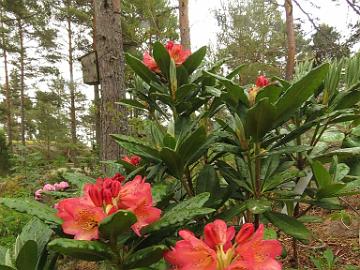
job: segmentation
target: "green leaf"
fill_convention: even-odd
[[[75,185],[81,189],[83,186],[84,185],[90,183],[95,183],[96,180],[92,178],[82,174],[78,173],[65,173],[64,176],[65,179],[72,184]]]
[[[294,218],[287,215],[275,212],[268,212],[264,213],[265,217],[273,224],[285,233],[303,242],[306,242],[310,240],[311,235],[309,230],[300,222]]]
[[[170,60],[171,62],[170,56],[166,48],[159,42],[155,42],[153,46],[153,56],[161,71],[163,75],[167,78],[169,78]]]
[[[247,210],[247,206],[246,203],[242,203],[234,206],[232,206],[228,209],[222,212],[216,216],[216,219],[221,219],[226,221],[230,221],[235,217],[239,216],[239,215]]]
[[[177,152],[167,147],[163,147],[160,153],[163,162],[164,162],[168,169],[171,175],[172,175],[178,179],[182,179],[184,170],[184,165],[183,161]]]
[[[360,147],[353,147],[351,148],[345,148],[332,151],[312,158],[317,160],[323,163],[326,163],[331,162],[333,156],[337,156],[339,161],[339,162],[350,161],[360,157]]]
[[[16,258],[15,264],[17,268],[17,270],[35,270],[37,264],[38,258],[38,251],[36,242],[32,240],[27,240],[20,250]]]
[[[238,66],[235,69],[227,75],[226,78],[231,80],[232,79],[237,75],[238,75],[243,68],[247,66],[246,64],[242,64]]]
[[[343,91],[338,94],[332,102],[331,110],[340,110],[352,107],[360,101],[360,90],[356,89],[360,87],[360,81],[348,89]]]
[[[97,241],[74,240],[72,239],[59,238],[52,241],[47,245],[49,249],[60,253],[69,256],[83,260],[93,261],[110,260],[112,259],[113,255],[110,249],[107,245]]]
[[[287,170],[277,174],[273,175],[271,178],[267,179],[264,180],[262,190],[264,192],[269,191],[277,187],[282,184],[290,181],[299,176],[299,171],[297,168],[293,167],[292,167]]]
[[[322,163],[318,161],[315,161],[311,163],[311,167],[316,180],[317,185],[319,188],[323,188],[331,184],[332,183],[332,179],[330,174],[329,173],[322,164]]]
[[[34,200],[27,199],[21,198],[23,199],[13,198],[0,198],[0,204],[1,204],[7,207],[15,210],[19,212],[26,213],[32,216],[34,216],[47,223],[51,223],[60,224],[62,223],[62,220],[56,216],[56,209],[50,207]]]
[[[306,215],[302,216],[296,219],[302,223],[320,223],[324,222],[324,219],[322,217],[316,216],[308,216]]]
[[[312,147],[304,145],[301,145],[297,146],[289,146],[274,148],[271,150],[261,155],[266,156],[277,155],[294,153],[309,151],[308,150],[312,149]]]
[[[303,103],[309,99],[318,88],[319,88],[327,74],[330,64],[326,63],[314,69],[298,81],[290,86],[286,91],[279,99],[276,104],[277,112],[277,122],[282,122],[288,120],[296,110],[298,110]]]
[[[186,69],[189,75],[190,75],[199,67],[203,60],[206,54],[207,49],[204,45],[204,47],[202,47],[195,52],[190,55],[183,64],[183,65]]]
[[[103,236],[107,239],[115,239],[121,234],[128,232],[131,228],[131,226],[137,222],[137,219],[133,212],[124,210],[120,210],[115,213],[103,219],[99,225],[99,230],[102,236]]]
[[[16,270],[16,269],[9,266],[4,265],[0,265],[0,270]]]
[[[270,102],[268,98],[264,98],[257,103],[253,107],[249,109],[246,115],[246,121],[245,128],[247,135],[252,137],[256,141],[260,141],[266,133],[272,129],[274,121],[276,120],[276,110],[274,106]]]
[[[268,98],[271,104],[272,103],[276,103],[281,94],[284,90],[283,88],[277,85],[271,84],[267,86],[263,88],[257,93],[256,98],[256,102],[257,102],[264,98]]]
[[[159,81],[155,74],[151,71],[150,71],[148,67],[144,65],[142,61],[141,61],[135,57],[127,53],[126,52],[125,57],[126,61],[129,66],[133,69],[135,73],[147,83],[150,84],[151,81],[159,82]]]
[[[258,199],[251,199],[247,200],[246,205],[247,205],[247,209],[253,213],[254,214],[261,214],[271,209],[271,202],[265,198],[262,198]]]
[[[127,257],[125,264],[125,268],[128,269],[132,269],[149,266],[159,261],[163,256],[164,252],[168,249],[167,246],[163,245],[157,245],[139,250]]]
[[[133,99],[124,99],[119,102],[116,102],[116,104],[124,105],[130,107],[137,109],[143,110],[147,110],[148,108],[142,103],[137,100]]]
[[[206,142],[206,133],[205,128],[202,126],[196,130],[192,133],[184,140],[177,146],[177,151],[178,153],[180,158],[186,163],[195,151],[194,150],[198,148],[203,144]]]
[[[220,188],[219,177],[218,179],[216,171],[214,167],[208,164],[206,164],[200,172],[196,182],[196,193],[198,194],[206,192],[208,192],[213,196],[217,194],[218,191],[219,193]]]
[[[214,209],[208,208],[203,207],[208,200],[210,195],[209,193],[202,193],[198,195],[189,199],[176,204],[173,208],[166,212],[160,220],[150,225],[144,229],[144,233],[160,230],[164,228],[176,225],[177,226],[181,226],[192,220],[197,217],[206,215],[211,213],[215,211]]]
[[[318,190],[316,196],[319,198],[325,198],[334,197],[338,197],[338,193],[346,186],[344,183],[336,183],[332,184],[329,184],[323,187]]]

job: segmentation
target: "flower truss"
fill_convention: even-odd
[[[176,44],[172,41],[168,41],[165,47],[169,53],[170,57],[175,63],[178,66],[184,63],[187,58],[191,55],[191,51],[189,50],[184,50],[181,44]],[[143,61],[146,66],[151,70],[157,73],[161,73],[160,69],[155,60],[148,52],[145,52],[143,56]]]
[[[282,252],[282,247],[279,241],[275,240],[264,240],[264,226],[262,225],[255,231],[253,224],[244,224],[236,236],[235,227],[227,227],[226,223],[222,220],[217,220],[206,225],[204,229],[204,235],[203,239],[197,238],[192,232],[182,229],[179,233],[183,240],[178,241],[174,247],[164,255],[166,261],[176,270],[211,270],[282,270],[281,264],[276,259]]]
[[[54,185],[50,184],[45,184],[42,188],[35,191],[35,200],[41,200],[42,198],[42,193],[45,191],[63,191],[68,188],[70,187],[68,182],[64,181],[63,181],[59,183],[55,183]]]
[[[117,174],[111,178],[98,178],[95,184],[88,184],[84,186],[84,193],[82,197],[65,199],[59,202],[57,206],[58,213],[57,214],[63,221],[62,227],[64,232],[68,234],[73,235],[75,239],[84,240],[99,239],[99,234],[98,227],[100,222],[106,217],[120,210],[125,210],[132,211],[137,218],[137,222],[132,227],[133,231],[139,236],[141,235],[141,229],[145,226],[156,221],[160,218],[161,210],[153,206],[153,203],[150,184],[145,182],[145,178],[138,175],[132,180],[124,183],[125,177],[120,174]]]

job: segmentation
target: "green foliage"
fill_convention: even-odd
[[[8,173],[9,172],[10,164],[10,157],[8,149],[5,135],[4,130],[0,129],[0,176],[2,176]]]

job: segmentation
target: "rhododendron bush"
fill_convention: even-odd
[[[261,73],[252,84],[241,86],[241,65],[225,75],[220,72],[226,60],[211,64],[205,60],[206,48],[201,48],[192,53],[171,41],[164,46],[156,41],[151,52],[145,52],[141,58],[126,54],[127,65],[136,73],[130,91],[132,99],[120,100],[121,104],[142,111],[142,117],[149,119],[145,137],[140,138],[119,134],[112,134],[113,139],[130,154],[117,160],[104,163],[117,169],[116,174],[95,179],[78,173],[68,173],[63,176],[73,187],[59,194],[54,208],[37,201],[1,198],[0,203],[19,211],[28,213],[45,222],[56,234],[47,245],[48,253],[42,253],[38,260],[43,261],[52,254],[62,254],[86,260],[104,261],[107,267],[115,269],[250,270],[276,270],[282,267],[280,254],[286,254],[278,238],[284,235],[292,237],[295,260],[298,242],[309,243],[312,234],[304,222],[317,219],[306,214],[313,208],[338,209],[342,207],[338,198],[359,193],[359,180],[343,170],[347,161],[357,153],[355,148],[331,149],[320,147],[319,143],[327,129],[343,122],[352,123],[359,120],[359,111],[356,105],[358,94],[356,87],[330,93],[327,87],[334,71],[328,63],[303,72],[296,80],[290,82]],[[36,196],[41,197],[40,190]]]

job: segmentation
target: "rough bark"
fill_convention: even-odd
[[[127,128],[127,115],[125,109],[114,103],[125,97],[124,72],[124,59],[122,33],[120,15],[120,0],[94,0],[95,8],[96,32],[96,49],[98,57],[99,72],[101,80],[101,89],[102,93],[101,100],[101,129],[102,135],[101,154],[102,160],[115,160],[120,157],[121,151],[117,144],[110,136],[110,134],[126,134]]]
[[[21,19],[17,19],[19,35],[20,51],[20,111],[21,125],[20,123],[21,129],[21,141],[23,146],[25,146],[25,132],[26,128],[25,111],[25,58],[24,37],[24,31]]]
[[[293,77],[295,65],[296,49],[296,44],[294,27],[293,8],[292,0],[285,0],[284,6],[285,6],[286,18],[286,22],[287,44],[287,53],[286,74],[286,79],[290,81]]]
[[[71,157],[73,162],[76,163],[76,153],[75,149],[77,142],[77,134],[76,130],[77,126],[76,122],[76,118],[75,95],[75,91],[76,91],[74,79],[73,65],[74,63],[73,59],[73,55],[72,26],[71,16],[69,14],[67,17],[67,21],[68,43],[68,59],[70,78],[69,82],[70,98],[70,112],[71,134],[71,138],[73,146],[73,148],[71,152]],[[67,0],[67,8],[71,7],[71,0]]]
[[[2,35],[3,51],[4,69],[5,83],[4,87],[6,100],[6,121],[8,140],[8,145],[11,152],[12,150],[12,143],[13,139],[12,126],[12,103],[10,89],[9,84],[8,63],[7,54],[5,33],[3,31]],[[1,27],[4,28],[3,23],[1,23]]]
[[[179,25],[180,31],[181,43],[185,49],[191,49],[190,29],[189,22],[189,0],[179,0]]]

